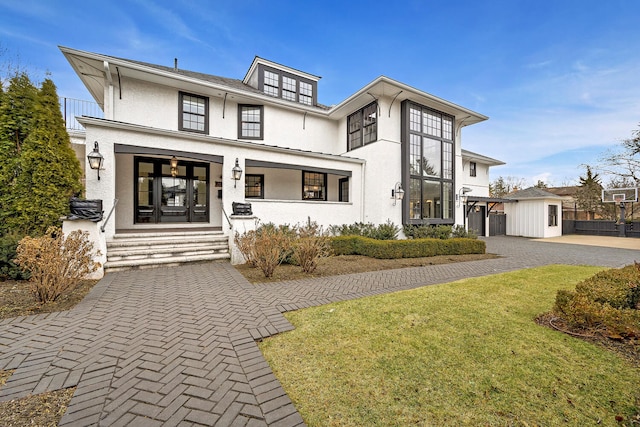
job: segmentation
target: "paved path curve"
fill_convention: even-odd
[[[597,265],[619,267],[640,259],[640,251],[635,250],[563,244],[510,237],[486,238],[488,252],[501,254],[497,259],[256,285],[250,285],[228,262],[220,262],[114,273],[107,275],[75,309],[65,312],[0,320],[0,369],[16,369],[0,392],[0,402],[77,385],[76,391],[60,426],[266,426],[296,426],[305,424],[259,351],[255,341],[293,328],[281,313],[295,309],[466,278],[549,264]]]

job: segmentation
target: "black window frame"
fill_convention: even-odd
[[[179,118],[178,126],[179,130],[184,131],[191,132],[208,135],[209,133],[209,98],[205,96],[186,92],[179,91]],[[196,116],[204,116],[204,130],[194,129],[190,127],[185,127],[184,120],[184,108],[185,96],[196,98],[200,99],[204,101],[204,115],[189,112],[185,114],[190,114]]]
[[[303,170],[302,173],[302,200],[307,200],[314,201],[312,200],[321,201],[327,201],[327,173],[313,171]],[[312,174],[322,177],[322,182],[321,186],[322,190],[320,196],[312,197],[308,197],[309,190],[307,186],[306,174]]]
[[[347,118],[347,151],[351,151],[377,141],[378,137],[378,105],[377,101],[374,101],[351,114]],[[375,118],[367,121],[367,117],[371,116],[366,113],[372,109],[375,113]],[[353,144],[354,141],[359,141],[358,145]],[[374,137],[365,138],[370,135]],[[372,130],[371,132],[367,132],[367,130]]]
[[[470,176],[472,177],[476,177],[477,175],[477,163],[475,162],[470,162]]]
[[[349,178],[347,177],[343,178],[340,178],[338,181],[339,196],[338,201],[348,203],[350,198],[350,195]],[[346,192],[345,189],[345,183],[346,185]]]
[[[557,227],[558,225],[558,205],[553,204],[549,204],[548,207],[548,226],[551,227]]]
[[[264,140],[264,106],[260,105],[244,104],[238,104],[238,139],[257,140]],[[260,112],[260,119],[259,123],[260,129],[259,136],[248,136],[243,134],[243,125],[246,121],[243,121],[243,109],[248,108],[258,109]],[[257,123],[252,121],[248,121],[245,123]]]
[[[455,224],[456,213],[454,204],[455,172],[455,117],[411,100],[404,100],[401,105],[402,182],[407,193],[403,200],[403,224],[429,225],[445,224],[450,225]],[[439,217],[425,217],[423,203],[432,191],[435,183],[439,189]],[[428,143],[427,148],[435,148],[439,156],[440,165],[428,165],[426,170],[424,165],[425,139]],[[412,195],[417,191],[419,195],[417,206],[413,206],[414,212],[411,212]],[[411,165],[411,156],[417,156],[419,161],[419,171]],[[412,213],[419,212],[419,218],[412,218]],[[434,117],[440,117],[439,124],[433,122]],[[411,114],[412,109],[416,109],[418,114]],[[419,122],[415,121],[418,117]]]
[[[264,174],[245,174],[245,198],[250,199],[264,199]],[[251,187],[255,187],[256,183],[260,184],[259,185],[259,195],[247,195],[247,189]],[[258,179],[256,180],[253,179]]]
[[[258,71],[258,89],[267,95],[276,97],[288,101],[298,103],[302,105],[313,106],[317,106],[317,82],[283,70],[266,66],[260,63]],[[265,72],[269,72],[278,76],[277,86],[268,82],[265,84]],[[295,91],[290,88],[285,88],[284,77],[291,79],[295,81]],[[301,89],[301,82],[310,85],[311,95],[308,94],[308,88]],[[295,92],[295,100],[288,96],[283,96],[283,94],[291,94]],[[273,94],[276,90],[278,95]]]

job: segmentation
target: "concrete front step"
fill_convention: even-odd
[[[106,271],[113,271],[138,268],[149,268],[155,266],[178,265],[190,262],[200,262],[230,258],[228,241],[228,237],[219,232],[203,231],[183,231],[161,232],[156,231],[147,233],[121,233],[114,235],[113,239],[107,242],[107,261],[104,267]]]
[[[105,270],[110,272],[133,269],[140,269],[157,267],[162,266],[175,266],[192,262],[200,262],[220,260],[230,259],[230,253],[222,253],[220,254],[213,254],[193,256],[157,258],[148,258],[136,260],[107,261],[104,266]]]

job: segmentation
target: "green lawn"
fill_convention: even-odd
[[[309,426],[405,426],[512,425],[533,426],[630,425],[630,418],[637,414],[640,395],[640,370],[607,350],[536,324],[533,319],[552,308],[556,291],[561,288],[573,288],[577,282],[602,269],[594,267],[548,266],[339,303],[292,312],[285,315],[297,329],[266,340],[259,345],[278,378]],[[625,418],[622,423],[615,421],[616,415]]]

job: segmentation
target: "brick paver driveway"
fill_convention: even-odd
[[[282,426],[303,425],[302,419],[274,376],[254,341],[293,328],[280,313],[289,310],[471,277],[554,263],[599,265],[618,267],[640,259],[640,251],[542,242],[510,237],[486,238],[488,252],[504,255],[498,259],[284,282],[265,285],[251,285],[226,262],[115,273],[107,275],[77,307],[67,312],[0,320],[0,369],[16,369],[0,392],[0,401],[73,386],[78,388],[60,425],[149,426],[159,425]]]

